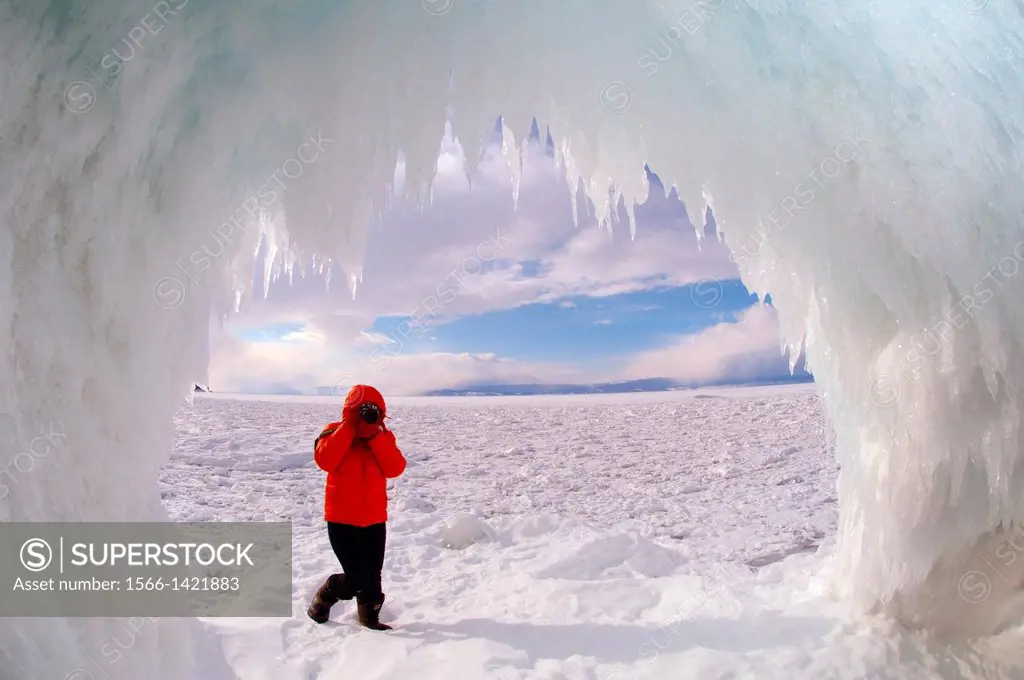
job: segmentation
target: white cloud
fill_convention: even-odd
[[[758,304],[744,311],[735,322],[723,322],[696,334],[682,337],[667,347],[645,352],[633,358],[623,373],[626,379],[661,377],[671,378],[686,383],[698,383],[722,381],[749,381],[782,375],[788,372],[788,360],[783,357],[780,345],[776,311],[772,306]]]
[[[389,335],[373,332],[367,332],[365,331],[360,333],[355,340],[355,345],[381,345],[392,344],[397,341]]]
[[[326,336],[315,331],[304,329],[302,330],[289,332],[281,337],[281,343],[312,343],[321,345],[325,343]]]
[[[315,339],[268,342],[247,342],[219,332],[211,343],[209,382],[212,389],[222,392],[253,392],[286,387],[302,392],[311,392],[321,383],[325,365],[330,367],[330,351],[323,342]]]

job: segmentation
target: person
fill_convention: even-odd
[[[316,593],[308,609],[308,615],[319,624],[329,620],[331,607],[339,601],[356,599],[359,624],[374,630],[391,630],[390,626],[380,622],[380,611],[385,598],[382,588],[382,571],[385,553],[388,497],[386,491],[387,480],[399,477],[406,469],[406,460],[397,445],[394,433],[385,426],[386,404],[380,392],[372,386],[356,385],[347,394],[342,411],[342,420],[326,424],[314,443],[315,461],[318,467],[327,473],[325,489],[324,512],[330,544],[343,570],[328,577]]]

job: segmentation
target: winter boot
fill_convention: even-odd
[[[370,629],[379,631],[392,630],[392,627],[379,621],[380,612],[384,600],[383,598],[378,601],[373,603],[358,603],[358,618],[361,625]]]
[[[318,623],[324,623],[329,619],[332,606],[342,599],[352,599],[345,590],[345,574],[332,574],[317,591],[307,611],[309,617]]]

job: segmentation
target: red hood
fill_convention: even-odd
[[[342,411],[343,415],[350,414],[354,414],[362,404],[369,402],[375,404],[380,411],[382,417],[386,415],[386,405],[383,397],[377,389],[368,385],[356,385],[351,388],[346,397]]]

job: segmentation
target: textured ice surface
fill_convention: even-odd
[[[395,398],[388,401],[395,431],[410,463],[405,475],[389,483],[390,513],[383,585],[387,596],[381,619],[397,628],[385,637],[358,629],[352,602],[335,605],[329,625],[317,626],[305,619],[309,598],[338,564],[327,541],[322,505],[323,474],[313,463],[294,468],[292,458],[339,410],[331,398],[200,395],[178,412],[174,454],[158,480],[169,515],[177,521],[292,521],[294,578],[293,619],[205,619],[207,635],[219,640],[238,678],[252,680],[365,678],[369,680],[538,680],[648,680],[722,678],[769,680],[1022,680],[1020,634],[1002,636],[1003,654],[991,640],[946,644],[934,635],[906,629],[884,620],[852,619],[824,593],[835,547],[835,472],[819,397],[811,385],[690,392],[524,397]],[[457,550],[441,548],[438,538],[471,516],[485,518],[490,538]],[[241,456],[282,461],[276,471],[237,469]],[[627,413],[636,427],[625,433],[620,425]]]
[[[262,237],[274,245],[273,276],[337,262],[353,290],[361,277],[361,246],[375,211],[388,204],[399,150],[404,156],[403,196],[426,202],[446,119],[466,151],[468,172],[500,114],[513,194],[519,174],[517,145],[534,116],[549,127],[571,188],[584,190],[603,219],[647,196],[644,162],[679,191],[696,223],[708,201],[749,287],[773,295],[788,343],[805,347],[836,424],[842,466],[836,592],[862,610],[885,608],[915,622],[985,634],[998,625],[997,596],[968,606],[961,579],[1006,550],[997,530],[1024,518],[1020,430],[1024,334],[1021,164],[1024,28],[1020,0],[809,3],[792,0],[689,0],[656,2],[399,0],[368,2],[226,0],[212,4],[174,0],[130,8],[114,1],[6,2],[0,5],[0,316],[6,321],[0,411],[9,414],[0,459],[5,466],[52,422],[65,429],[67,444],[20,477],[0,501],[2,520],[161,518],[156,479],[160,463],[168,457],[172,411],[195,379],[204,383],[209,308],[226,314],[250,293],[253,254]],[[117,622],[7,622],[0,624],[0,648],[20,677],[60,676],[75,649],[84,654],[117,632]],[[169,651],[165,663],[124,670],[153,677],[187,677],[187,623],[166,622],[167,631],[138,643]],[[1016,591],[1023,578],[1018,565],[1001,563],[992,590]]]
[[[469,513],[463,513],[451,518],[442,528],[439,538],[439,544],[443,547],[454,550],[463,550],[472,545],[488,540],[492,534],[486,523],[481,519]]]

